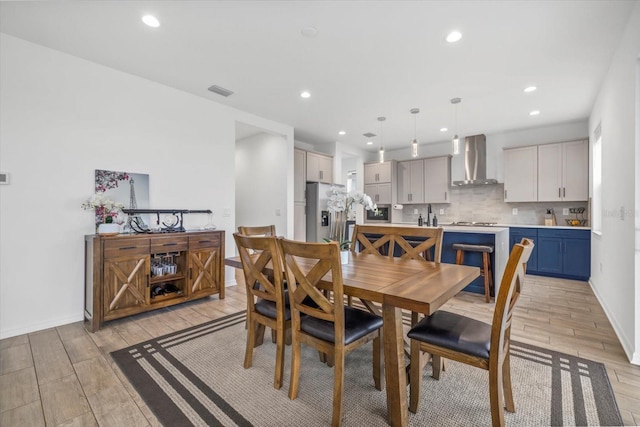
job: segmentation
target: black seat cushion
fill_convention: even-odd
[[[259,313],[265,316],[275,319],[277,311],[276,308],[276,303],[274,302],[262,299],[258,299],[258,300],[255,304],[255,310]],[[285,309],[285,320],[291,320],[291,314],[289,306],[289,293],[288,289],[284,289]],[[309,297],[307,296],[303,301],[304,304],[317,308],[317,304]]]
[[[424,318],[415,325],[408,333],[409,338],[486,359],[490,358],[489,357],[491,334],[491,326],[489,324],[446,311],[437,311],[430,316]]]
[[[382,327],[383,321],[381,317],[365,311],[351,307],[344,307],[345,333],[345,340],[344,344],[348,344]],[[300,329],[305,332],[315,337],[325,341],[335,343],[335,336],[334,323],[309,316],[301,319]]]
[[[255,311],[265,316],[275,319],[277,315],[276,303],[274,302],[262,299],[259,299],[255,304]],[[291,312],[288,303],[285,305],[285,320],[291,320]],[[288,297],[286,301],[288,302]]]

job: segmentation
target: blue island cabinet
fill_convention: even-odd
[[[538,271],[538,228],[513,227],[509,227],[509,238],[510,242],[509,245],[510,251],[513,249],[514,245],[521,242],[522,238],[527,238],[533,241],[535,245],[527,264],[527,273],[534,274]]]
[[[580,280],[588,280],[590,276],[590,255],[591,251],[590,230],[552,229],[538,229],[538,239],[536,243],[536,248],[538,252],[537,263],[537,274],[548,276],[566,278]]]

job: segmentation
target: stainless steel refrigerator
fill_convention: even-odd
[[[323,242],[325,238],[329,238],[332,219],[327,204],[329,198],[326,193],[333,187],[345,187],[342,185],[335,185],[320,183],[307,183],[306,188],[307,211],[306,238],[307,242]]]

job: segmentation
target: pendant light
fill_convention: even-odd
[[[452,154],[457,156],[460,152],[459,139],[457,132],[457,104],[461,103],[461,98],[453,98],[449,101],[455,106],[455,132],[454,136],[452,140]]]
[[[377,119],[380,123],[380,138],[381,144],[379,150],[379,162],[382,163],[384,162],[384,152],[383,139],[382,126],[382,122],[386,120],[386,118],[384,117],[378,117]]]
[[[417,116],[416,116],[419,112],[420,111],[418,108],[414,108],[409,111],[414,115],[414,138],[411,143],[411,149],[412,157],[417,157],[418,155],[418,143],[416,133],[416,124]]]

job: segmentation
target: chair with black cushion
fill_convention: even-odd
[[[270,328],[275,332],[276,340],[276,364],[274,378],[274,386],[277,390],[282,387],[285,347],[285,333],[291,326],[291,314],[286,304],[286,297],[283,281],[283,267],[281,253],[275,236],[245,236],[235,232],[234,236],[243,268],[247,295],[247,322],[248,328],[244,367],[249,368],[252,364],[253,349],[263,341],[264,331],[265,326]],[[270,269],[274,272],[270,275],[265,274],[265,267]],[[271,266],[280,266],[272,269]]]
[[[342,422],[342,410],[345,354],[373,340],[373,374],[375,386],[378,390],[382,389],[381,336],[382,318],[366,311],[345,306],[343,302],[344,296],[339,246],[337,242],[325,243],[309,243],[280,239],[289,287],[289,297],[292,320],[292,342],[291,375],[289,396],[292,400],[297,398],[299,385],[301,350],[301,343],[312,347],[332,358],[334,363],[334,378],[332,426],[340,426]],[[330,290],[333,298],[327,297],[323,290]],[[329,281],[324,275],[329,275]]]
[[[263,226],[238,226],[238,232],[243,235],[248,236],[276,236],[276,232],[275,225],[267,225]]]
[[[484,369],[489,371],[489,391],[492,422],[493,426],[504,426],[504,404],[509,412],[516,412],[512,393],[510,367],[510,334],[513,309],[519,296],[526,272],[526,265],[534,246],[533,241],[523,238],[521,242],[513,247],[502,280],[497,296],[492,325],[457,314],[440,310],[423,319],[409,331],[408,336],[411,340],[410,391],[410,411],[415,413],[418,408],[422,378],[422,368],[425,363],[424,351],[432,356],[433,377],[439,380],[442,358],[449,359]]]

